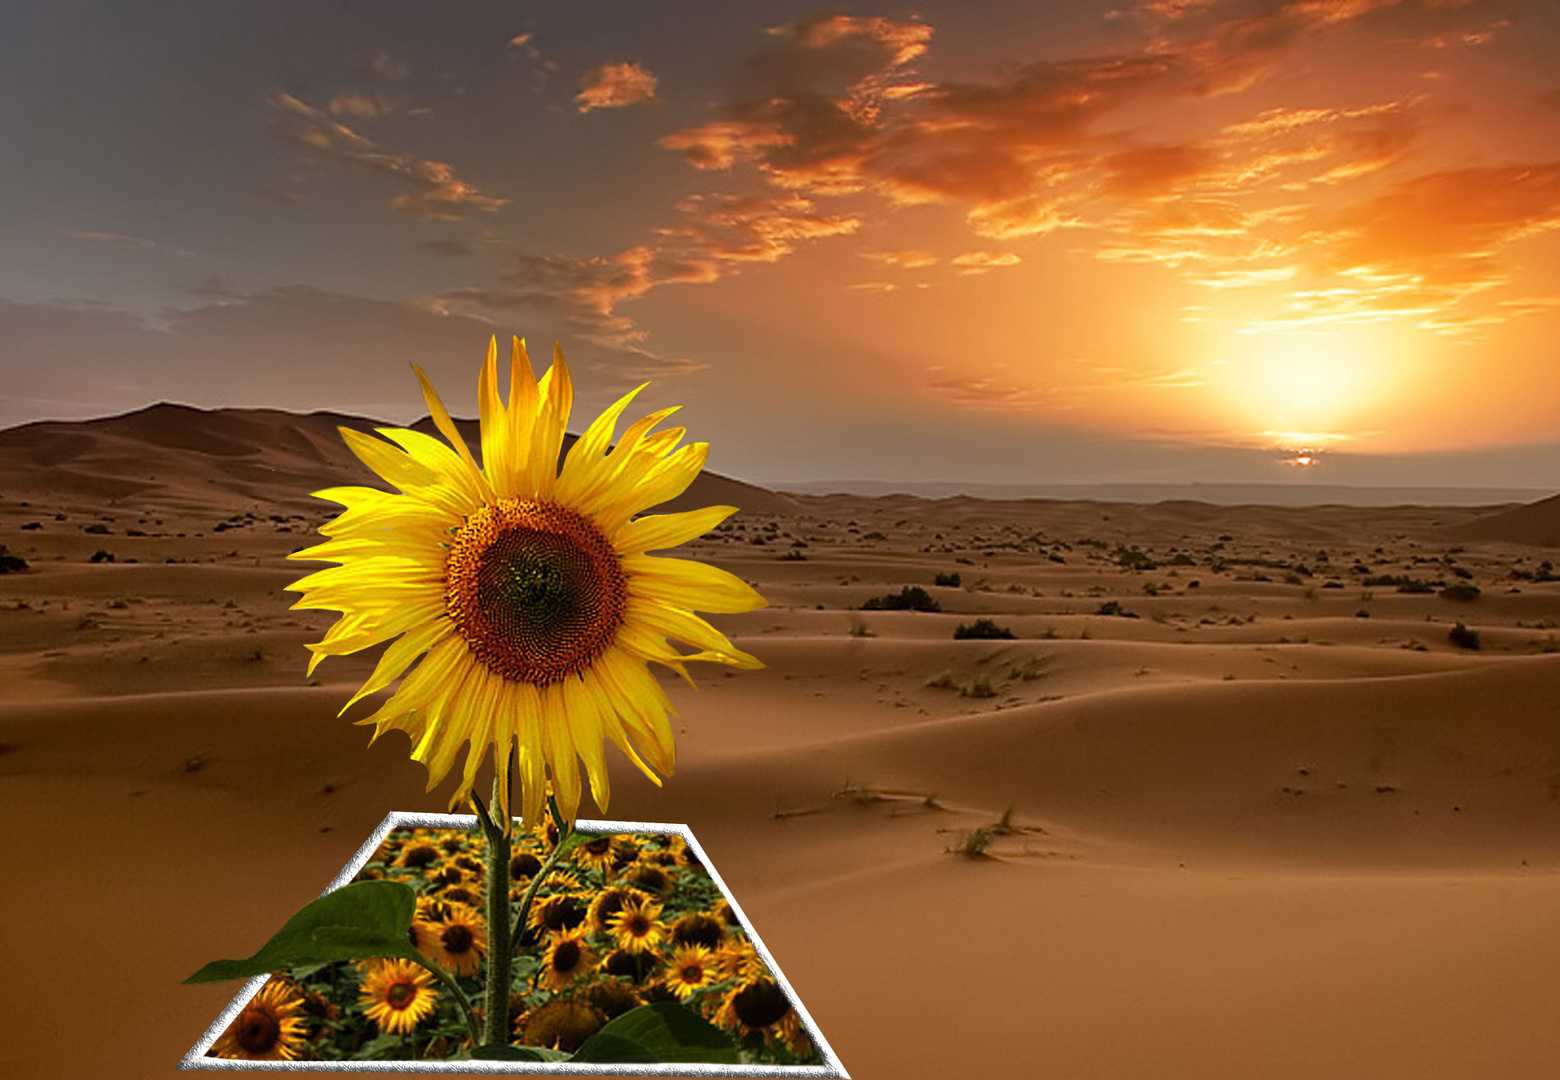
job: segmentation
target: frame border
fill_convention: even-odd
[[[500,1074],[731,1077],[810,1077],[849,1080],[849,1076],[687,824],[582,820],[575,822],[575,831],[588,834],[657,833],[678,835],[696,852],[701,864],[732,909],[760,958],[764,961],[823,1059],[822,1065],[722,1065],[703,1063],[612,1063],[534,1062],[469,1060],[461,1061],[270,1061],[205,1057],[222,1033],[271,977],[263,974],[248,981],[178,1064],[177,1069],[250,1070],[301,1072],[311,1071]],[[475,815],[434,814],[391,811],[322,893],[321,897],[352,881],[394,828],[405,827],[475,829],[479,823]]]

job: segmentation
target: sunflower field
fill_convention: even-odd
[[[680,835],[661,833],[580,833],[538,882],[557,840],[557,829],[515,835],[509,869],[511,911],[532,898],[512,972],[510,1056],[532,1060],[610,1060],[590,1052],[650,1022],[718,1029],[743,1064],[812,1065],[822,1061],[788,998],[755,950],[733,909]],[[454,981],[479,1015],[485,1010],[483,972],[487,943],[484,861],[487,841],[480,829],[399,828],[391,832],[354,881],[398,881],[414,890],[416,906],[406,936],[426,965],[395,957],[305,965],[274,973],[212,1046],[211,1057],[271,1060],[461,1060],[473,1056],[469,1019],[430,966]]]

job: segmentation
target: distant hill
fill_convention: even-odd
[[[909,481],[841,480],[775,483],[778,490],[804,494],[850,494],[876,497],[893,494],[915,495],[931,499],[962,495],[991,500],[1049,499],[1148,504],[1169,501],[1190,501],[1218,505],[1318,506],[1490,506],[1529,502],[1551,493],[1541,489],[1432,486],[1374,486],[1308,483],[1227,483],[999,484],[940,481]]]
[[[1530,545],[1560,547],[1560,494],[1531,504],[1497,513],[1448,529],[1447,533],[1452,538],[1466,540],[1489,540]]]
[[[126,414],[84,421],[39,421],[0,431],[0,497],[35,500],[51,505],[80,501],[93,505],[132,505],[190,510],[260,505],[274,510],[319,511],[328,505],[309,497],[314,490],[341,485],[384,486],[344,445],[338,425],[370,433],[374,428],[402,426],[364,417],[328,412],[301,414],[272,409],[227,408],[209,409],[162,403]],[[706,471],[678,498],[657,509],[671,511],[721,504],[760,514],[783,514],[796,508],[790,497]],[[481,455],[477,420],[455,421],[474,454]],[[425,417],[411,427],[437,436],[430,418]],[[565,435],[565,449],[572,447],[575,436]]]

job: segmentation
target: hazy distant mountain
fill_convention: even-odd
[[[1427,506],[1490,506],[1529,502],[1552,493],[1541,489],[1420,486],[1364,486],[1306,483],[1274,484],[1232,483],[1048,485],[992,484],[942,481],[902,482],[863,480],[781,482],[772,486],[778,490],[803,494],[849,494],[864,495],[909,494],[932,498],[966,495],[984,499],[1055,499],[1134,503],[1155,503],[1165,501],[1193,501],[1222,505],[1265,505],[1288,506],[1327,505],[1364,506],[1420,505]]]
[[[343,426],[365,432],[397,424],[325,411],[302,415],[275,409],[207,408],[161,403],[123,415],[76,422],[35,422],[0,431],[0,496],[55,504],[83,500],[95,505],[131,504],[195,509],[215,505],[318,511],[329,505],[309,497],[314,490],[341,485],[384,486],[347,448],[336,428]],[[751,513],[785,513],[796,505],[789,497],[705,471],[682,497],[657,508],[672,511],[724,503]],[[480,457],[478,422],[458,419],[457,428]],[[413,429],[437,435],[430,419],[424,417]],[[574,435],[567,435],[564,448],[573,446]]]

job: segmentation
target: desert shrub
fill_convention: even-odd
[[[93,563],[111,562],[115,561],[115,557],[112,553],[102,549],[99,549],[90,556],[89,561]]]
[[[1481,646],[1481,640],[1479,632],[1469,628],[1461,622],[1457,622],[1449,632],[1448,638],[1456,647],[1472,650],[1479,650]]]
[[[1109,616],[1116,616],[1128,618],[1138,618],[1137,614],[1124,609],[1118,600],[1110,600],[1100,605],[1095,614]]]
[[[861,605],[861,610],[910,610],[930,612],[940,612],[940,604],[919,586],[904,586],[898,594],[889,594],[870,598]]]
[[[934,576],[934,586],[955,588],[960,587],[962,580],[960,574],[956,572],[950,573],[939,573]]]
[[[990,830],[986,828],[977,828],[962,834],[959,840],[947,851],[972,859],[990,858],[986,851],[993,839]]]
[[[797,548],[792,548],[778,557],[782,561],[806,561],[807,557],[805,553]]]
[[[951,673],[945,670],[927,681],[925,685],[929,688],[944,689],[953,689],[957,685]]]
[[[1441,598],[1451,601],[1465,603],[1475,601],[1482,593],[1478,586],[1462,582],[1458,582],[1443,588],[1439,594]]]
[[[876,636],[862,619],[856,618],[852,622],[849,628],[849,634],[853,637],[863,638]]]
[[[970,624],[961,624],[956,627],[953,636],[955,640],[968,639],[1014,639],[1014,635],[1011,630],[997,625],[994,621],[988,618],[979,618]]]
[[[982,675],[975,678],[968,686],[961,689],[961,696],[979,699],[989,698],[997,696],[997,691],[992,685],[988,676]]]
[[[90,525],[85,526],[83,530],[85,533],[101,535],[108,534],[109,531],[107,527],[101,524],[94,523]]]
[[[883,541],[887,540],[887,536],[880,531],[873,531],[864,535],[861,539],[872,541]]]
[[[0,574],[24,571],[29,567],[26,561],[20,557],[9,554],[6,546],[0,543]]]

